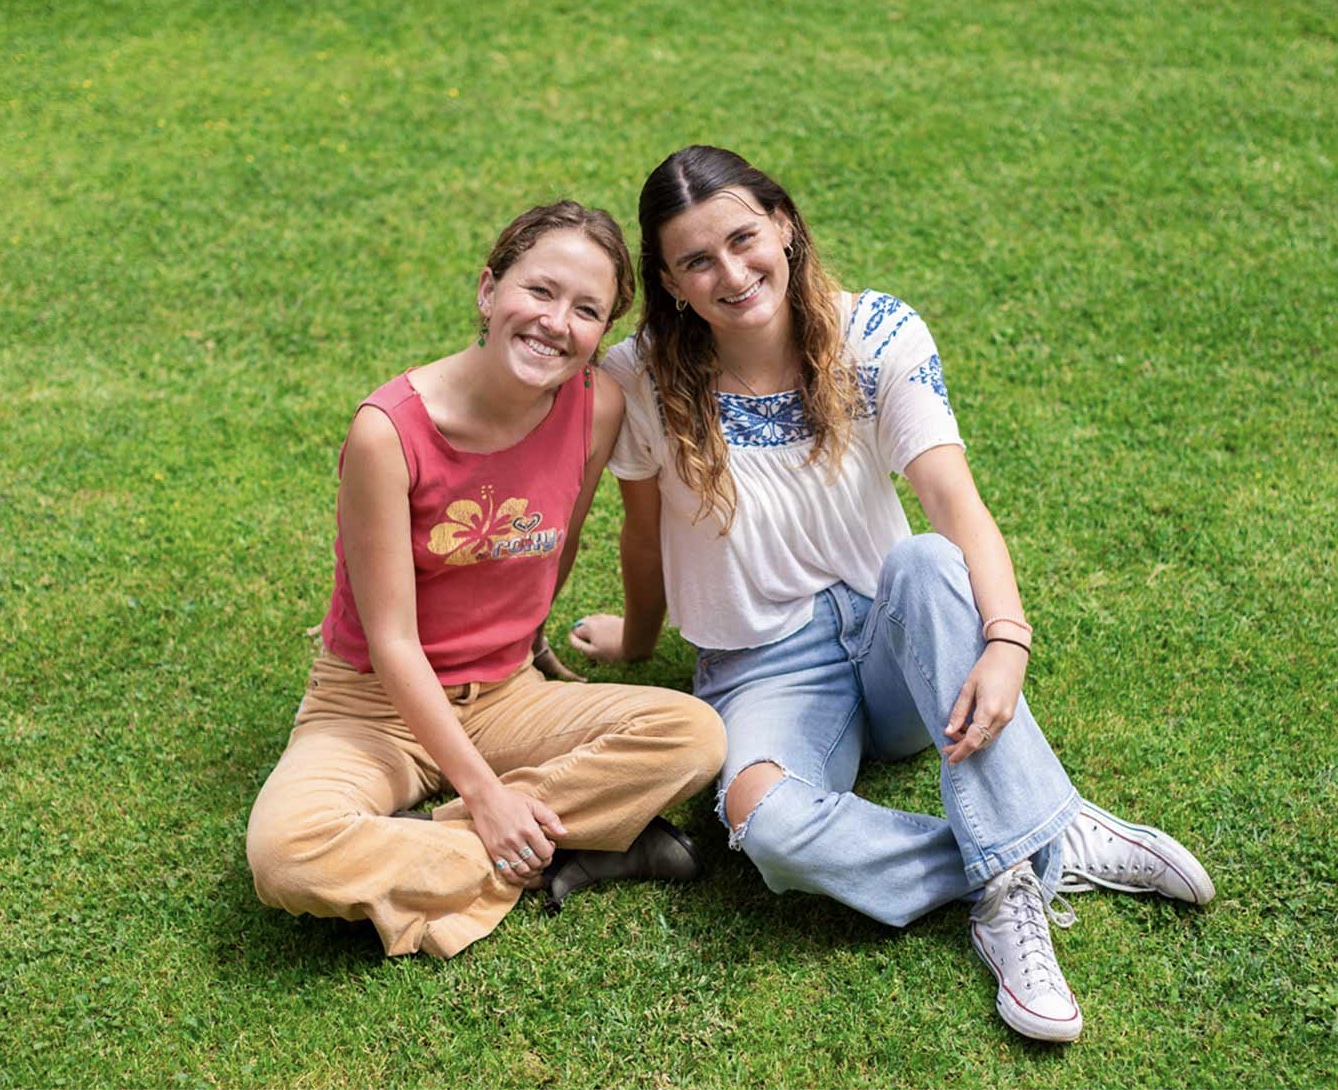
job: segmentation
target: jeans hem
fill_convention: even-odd
[[[1021,862],[1030,859],[1062,834],[1076,816],[1082,800],[1076,789],[1072,789],[1063,802],[1046,820],[1025,835],[1002,847],[983,853],[980,859],[966,864],[965,870],[967,878],[973,888],[981,887],[992,878]]]

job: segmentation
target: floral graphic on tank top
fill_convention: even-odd
[[[447,506],[443,520],[431,529],[427,548],[449,565],[466,565],[489,560],[548,556],[557,549],[564,535],[558,528],[543,528],[543,512],[529,512],[527,499],[515,497],[496,503],[492,485],[481,487],[479,500],[459,498]]]

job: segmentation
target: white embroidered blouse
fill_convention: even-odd
[[[796,631],[811,619],[814,594],[839,581],[872,597],[885,553],[911,531],[891,478],[924,451],[945,444],[962,445],[933,338],[920,316],[899,298],[867,290],[856,297],[844,293],[840,299],[847,351],[856,365],[867,406],[854,425],[850,444],[836,475],[822,462],[805,464],[813,440],[796,390],[761,397],[718,392],[721,419],[737,494],[737,511],[729,534],[721,535],[721,519],[712,513],[694,524],[700,501],[679,477],[660,413],[654,382],[631,337],[609,350],[602,365],[624,389],[627,413],[609,467],[617,477],[633,481],[658,477],[661,494],[661,542],[669,620],[697,648],[730,649],[767,645]]]

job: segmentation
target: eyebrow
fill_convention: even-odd
[[[682,255],[673,263],[673,268],[681,268],[697,257],[706,255],[705,249],[688,252]]]
[[[673,268],[680,269],[687,263],[699,256],[708,256],[708,249],[700,248],[681,255],[671,264]],[[756,227],[756,220],[740,225],[729,231],[726,236],[726,242],[732,241],[741,233]]]
[[[564,286],[562,281],[556,276],[543,272],[537,272],[530,275],[529,279],[551,289],[558,289]],[[576,301],[589,301],[597,303],[602,310],[605,305],[599,295],[586,292],[578,291],[575,295]]]

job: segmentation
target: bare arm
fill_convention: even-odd
[[[596,492],[602,472],[611,454],[621,426],[624,408],[623,394],[617,383],[598,370],[594,370],[595,397],[591,449],[586,465],[583,483],[570,518],[567,535],[560,558],[554,599],[562,588],[574,565],[579,548],[580,533]],[[534,640],[535,665],[550,679],[576,681],[585,680],[565,666],[550,647],[544,632],[544,625],[540,625]]]
[[[979,494],[962,449],[943,445],[924,452],[907,467],[906,474],[933,528],[960,548],[965,559],[977,608],[984,618],[1004,617],[1023,618],[1022,604],[1007,544]],[[985,738],[980,729],[995,737],[1014,716],[1026,671],[1028,651],[1009,643],[989,643],[967,680],[951,712],[946,732],[956,744],[947,750],[950,762],[955,764],[980,748]],[[1001,634],[1029,645],[1031,633],[1018,627]],[[970,726],[981,728],[971,733]]]
[[[565,833],[558,816],[537,800],[505,788],[470,741],[448,701],[421,644],[417,629],[416,586],[411,544],[408,473],[395,429],[381,411],[364,407],[350,427],[339,494],[338,521],[351,584],[374,670],[392,703],[466,805],[491,856],[515,861],[526,846],[533,850],[539,870],[552,856],[550,837]],[[525,875],[505,869],[504,876],[513,881],[524,881]]]
[[[666,599],[660,541],[660,512],[661,502],[658,479],[619,482],[624,508],[624,520],[620,542],[620,551],[625,597],[625,620],[622,647],[625,660],[636,661],[651,658],[658,642],[666,610]]]
[[[624,399],[621,389],[614,380],[596,369],[592,369],[595,392],[592,442],[582,487],[570,518],[568,532],[561,557],[554,597],[560,591],[575,561],[581,530],[594,498],[601,475],[616,442],[622,422],[624,410]]]
[[[639,481],[619,481],[625,516],[620,541],[620,555],[624,588],[626,618],[605,614],[587,616],[573,631],[570,638],[571,645],[599,662],[642,661],[653,655],[662,628],[666,607],[660,540],[660,496],[658,480],[652,478]]]

